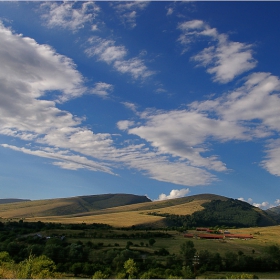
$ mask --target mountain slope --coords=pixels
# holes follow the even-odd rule
[[[28,199],[21,199],[9,198],[7,199],[0,199],[0,204],[17,203],[15,202],[17,202],[32,201]]]
[[[86,213],[90,211],[98,210],[113,207],[132,204],[137,203],[148,202],[152,201],[145,196],[141,196],[130,194],[105,194],[103,195],[82,196],[76,197],[64,198],[32,201],[7,204],[0,205],[0,216],[4,218],[18,218],[53,216],[57,216],[70,215],[80,213]]]
[[[75,223],[104,223],[119,227],[129,227],[133,225],[155,227],[198,227],[202,226],[211,227],[219,226],[232,227],[241,227],[270,226],[278,224],[277,219],[266,212],[245,202],[213,194],[203,194],[161,201],[151,201],[147,197],[128,194],[104,194],[102,195],[83,196],[77,197],[65,198],[6,204],[0,205],[0,217],[7,218],[24,218],[28,220],[40,220],[44,222]]]
[[[266,213],[279,223],[280,223],[280,206],[275,206],[277,207],[268,208],[270,209],[265,210]]]

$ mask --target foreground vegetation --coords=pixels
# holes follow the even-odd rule
[[[254,240],[229,240],[225,241],[192,239],[183,238],[182,228],[154,230],[150,228],[116,228],[103,224],[71,224],[67,225],[41,222],[26,222],[21,220],[0,223],[0,278],[16,278],[20,279],[37,278],[114,278],[141,278],[145,279],[166,278],[242,278],[280,278],[280,249],[277,237],[279,232],[279,227],[261,228],[255,228],[247,229],[253,232],[256,237]],[[231,231],[242,231],[246,232],[246,229],[232,229]],[[265,231],[273,233],[264,235]]]

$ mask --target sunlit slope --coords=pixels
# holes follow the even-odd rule
[[[40,220],[44,222],[76,223],[104,223],[116,227],[130,227],[134,225],[136,226],[142,225],[158,227],[162,227],[166,226],[165,219],[164,217],[152,215],[155,214],[163,214],[168,213],[178,215],[190,215],[197,211],[205,209],[201,205],[206,202],[210,202],[214,198],[226,199],[227,198],[211,195],[201,195],[195,196],[169,200],[149,202],[109,208],[101,210],[97,210],[85,213],[81,213],[72,215],[60,216],[37,217],[36,220]],[[28,220],[34,220],[33,218]]]
[[[5,218],[20,218],[52,216],[58,216],[71,215],[81,213],[86,213],[90,211],[98,210],[122,205],[129,205],[134,203],[138,203],[150,201],[147,197],[128,194],[106,194],[102,195],[84,196],[77,197],[65,198],[42,200],[31,201],[27,202],[4,204],[0,205],[0,217]]]
[[[203,194],[161,201],[150,201],[146,196],[141,196],[122,194],[108,194],[106,195],[100,195],[46,200],[0,205],[0,217],[4,218],[23,218],[27,220],[34,221],[69,223],[103,223],[119,227],[127,227],[141,225],[157,227],[175,226],[178,227],[185,225],[193,227],[200,226],[222,226],[231,227],[270,226],[278,224],[272,217],[262,210],[242,201],[212,194]]]

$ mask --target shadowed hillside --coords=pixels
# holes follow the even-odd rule
[[[28,199],[21,199],[9,198],[7,199],[0,199],[0,204],[17,203],[15,202],[17,202],[32,201]]]
[[[275,206],[277,207],[273,207],[269,209],[265,210],[265,212],[279,223],[280,223],[280,206]]]
[[[144,226],[153,227],[179,227],[190,228],[202,226],[211,227],[219,226],[232,227],[243,227],[270,226],[278,224],[277,219],[273,216],[264,211],[245,202],[213,194],[203,194],[161,201],[152,201],[145,196],[141,196],[129,194],[105,194],[101,195],[83,196],[76,197],[33,201],[0,205],[0,217],[5,218],[24,218],[28,220],[40,220],[46,222],[69,223],[103,223],[118,227]]]
[[[141,196],[130,194],[105,194],[101,195],[83,196],[76,197],[53,199],[22,202],[7,204],[0,205],[0,216],[4,218],[22,218],[43,216],[60,216],[76,214],[81,213],[86,213],[90,211],[98,210],[108,208],[137,203],[149,202],[152,201],[145,196]]]

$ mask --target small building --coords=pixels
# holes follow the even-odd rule
[[[210,229],[207,228],[196,228],[196,231],[206,231]]]

